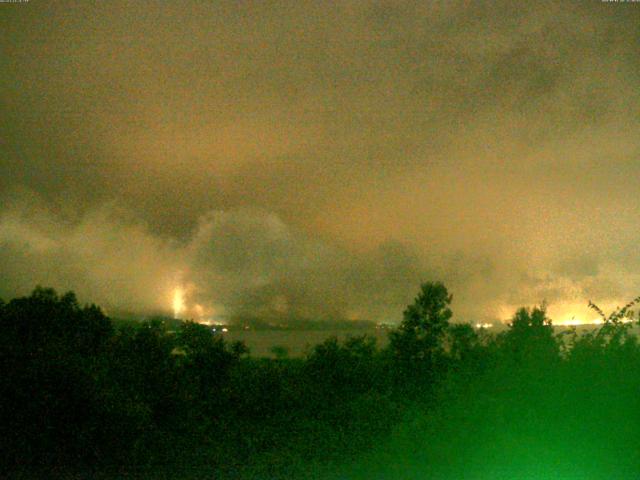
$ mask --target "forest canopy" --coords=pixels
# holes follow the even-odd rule
[[[219,478],[404,478],[407,472],[420,472],[428,478],[459,478],[472,471],[475,478],[521,478],[522,472],[534,471],[542,475],[579,471],[583,478],[624,478],[640,468],[640,394],[640,346],[633,330],[635,300],[607,317],[603,325],[579,336],[575,329],[555,331],[543,305],[516,310],[506,331],[496,334],[454,321],[452,296],[441,282],[426,282],[404,312],[402,324],[389,332],[389,344],[382,349],[366,334],[341,341],[333,337],[313,347],[304,357],[291,358],[275,348],[273,357],[252,357],[242,342],[231,343],[207,326],[185,321],[170,331],[161,321],[115,324],[95,305],[80,305],[72,291],[59,296],[53,289],[37,287],[30,296],[0,302],[0,367],[3,373],[0,427],[2,468],[7,474],[37,476],[54,467],[62,472],[116,478],[124,473],[139,478],[215,475]]]

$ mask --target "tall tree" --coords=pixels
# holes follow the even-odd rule
[[[390,333],[390,348],[401,369],[408,371],[419,369],[431,369],[443,353],[445,334],[448,328],[452,312],[449,306],[452,300],[452,296],[442,282],[426,282],[421,285],[420,291],[413,303],[408,306],[403,314],[403,320],[399,328]]]

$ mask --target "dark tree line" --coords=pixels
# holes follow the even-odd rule
[[[47,477],[52,470],[94,477],[117,478],[125,473],[142,477],[196,478],[213,473],[220,478],[320,478],[320,464],[343,465],[342,478],[402,477],[402,468],[412,468],[434,478],[462,478],[473,470],[479,478],[494,478],[494,448],[512,449],[515,456],[501,467],[515,479],[523,465],[563,465],[566,458],[580,457],[587,477],[596,478],[598,473],[640,471],[640,348],[626,318],[631,318],[633,302],[606,318],[603,327],[580,336],[575,330],[555,332],[543,306],[517,310],[507,330],[495,336],[464,323],[452,323],[452,297],[442,283],[425,283],[382,349],[366,334],[340,342],[334,337],[314,347],[304,358],[254,358],[242,343],[230,344],[205,326],[188,321],[176,331],[168,331],[161,321],[116,326],[97,306],[81,306],[72,292],[60,296],[51,289],[36,288],[30,296],[0,303],[0,459],[5,474]],[[588,453],[591,443],[600,446],[596,454]],[[553,443],[562,455],[546,447]],[[621,457],[617,449],[626,449],[628,455]]]

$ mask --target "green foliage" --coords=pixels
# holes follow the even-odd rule
[[[447,342],[451,359],[459,363],[465,363],[470,361],[473,356],[477,354],[479,349],[483,346],[481,337],[473,326],[467,323],[449,325],[447,332]]]
[[[595,311],[600,316],[603,321],[604,325],[617,325],[623,323],[623,319],[633,319],[634,312],[630,309],[636,304],[640,303],[640,296],[634,299],[621,308],[618,308],[612,312],[608,317],[604,313],[597,305],[590,301],[588,303],[588,307]]]
[[[58,296],[54,290],[37,287],[29,297],[15,299],[0,307],[0,364],[3,380],[0,384],[0,395],[3,407],[0,411],[0,456],[9,462],[48,461],[52,459],[87,458],[94,454],[85,450],[84,442],[92,443],[97,437],[95,423],[103,410],[99,402],[99,395],[92,386],[103,367],[97,355],[106,352],[113,331],[106,316],[95,306],[80,307],[73,292]]]
[[[631,478],[640,468],[640,456],[620,454],[640,442],[637,426],[640,422],[640,345],[625,319],[633,302],[615,313],[598,331],[557,336],[543,306],[518,309],[506,331],[494,337],[467,324],[451,324],[451,296],[442,283],[426,283],[404,314],[402,325],[391,333],[389,347],[379,351],[373,338],[363,335],[339,341],[335,336],[314,347],[305,358],[252,358],[243,343],[230,344],[208,327],[191,322],[182,323],[175,333],[158,320],[115,328],[97,306],[80,306],[72,292],[60,296],[51,289],[37,288],[31,296],[0,304],[0,398],[0,455],[3,470],[32,478],[39,467],[71,477],[204,478],[356,478],[466,478],[471,471],[476,479],[521,478],[525,471],[547,476],[574,474],[581,478]]]
[[[275,345],[270,349],[270,353],[272,353],[276,359],[281,360],[288,358],[289,354],[289,350],[287,347],[280,345]]]
[[[322,388],[327,388],[335,395],[341,395],[365,392],[373,387],[382,388],[385,381],[382,373],[376,369],[381,360],[376,348],[376,340],[372,337],[363,335],[347,338],[341,345],[336,337],[331,337],[321,344],[315,346],[307,358],[306,366],[309,373]]]
[[[499,337],[500,346],[507,360],[536,367],[558,361],[560,357],[560,345],[553,329],[552,322],[546,315],[546,307],[542,305],[533,309],[521,308],[514,315],[507,331]]]
[[[422,285],[419,293],[412,304],[407,307],[403,314],[403,320],[398,329],[389,333],[389,348],[396,364],[396,368],[400,376],[401,382],[405,383],[416,380],[421,381],[420,377],[431,377],[435,371],[436,364],[441,361],[443,356],[445,335],[449,327],[449,321],[452,316],[452,312],[449,306],[453,299],[442,282],[427,282]]]
[[[42,349],[50,350],[56,348],[69,349],[83,356],[103,347],[112,333],[112,328],[108,319],[96,305],[79,307],[75,294],[69,292],[59,297],[55,290],[36,287],[30,297],[15,299],[3,306],[2,327],[3,347],[20,351],[27,349],[35,350]]]

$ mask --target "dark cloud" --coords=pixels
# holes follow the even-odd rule
[[[298,315],[396,317],[421,280],[437,276],[451,284],[461,317],[494,317],[518,303],[553,300],[558,316],[596,293],[611,304],[638,291],[635,225],[640,216],[634,193],[638,176],[640,84],[638,56],[640,10],[634,4],[539,2],[337,2],[214,2],[158,3],[117,1],[99,5],[83,2],[17,4],[2,7],[2,136],[0,170],[3,295],[11,295],[38,281],[86,291],[98,301],[127,308],[165,308],[170,283],[183,282],[191,301],[223,311]],[[38,200],[16,200],[19,191]]]

